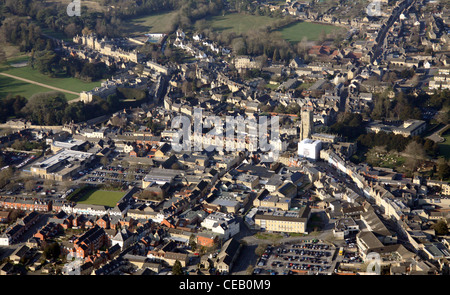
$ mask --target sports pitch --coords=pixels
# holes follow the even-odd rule
[[[78,200],[77,203],[83,204],[98,205],[102,205],[110,207],[115,207],[118,201],[124,196],[125,192],[117,191],[96,190],[92,190]]]
[[[279,30],[283,38],[288,41],[294,43],[302,41],[304,37],[309,41],[318,41],[322,33],[328,34],[332,33],[336,34],[345,32],[345,29],[341,27],[325,24],[306,22],[298,22],[287,26]]]
[[[444,142],[440,143],[439,146],[439,151],[440,155],[446,158],[446,159],[450,159],[450,129],[449,129],[441,135],[444,139]]]

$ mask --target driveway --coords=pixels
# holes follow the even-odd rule
[[[440,143],[444,141],[444,138],[439,135],[441,131],[442,131],[450,126],[450,124],[447,124],[427,137],[429,139],[435,142]]]

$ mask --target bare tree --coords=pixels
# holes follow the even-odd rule
[[[417,158],[422,160],[426,159],[426,153],[424,148],[422,145],[415,141],[411,141],[406,147],[404,151],[404,153],[412,157]]]
[[[26,191],[27,191],[31,192],[34,188],[36,184],[36,181],[32,180],[27,180],[29,181],[26,181],[24,186]]]
[[[6,54],[3,48],[0,48],[0,63],[6,62],[7,58],[6,59]]]
[[[415,172],[418,168],[419,165],[425,160],[426,160],[426,153],[424,147],[420,144],[414,141],[413,141],[408,144],[403,152],[407,158],[406,157],[405,165],[410,172]]]
[[[448,124],[450,121],[450,108],[448,107],[443,107],[438,113],[435,117],[435,119],[439,122],[444,124]]]

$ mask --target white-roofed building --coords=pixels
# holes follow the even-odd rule
[[[302,157],[313,160],[318,160],[319,158],[320,152],[322,145],[321,141],[317,140],[314,140],[307,138],[298,143],[298,153],[299,157]]]

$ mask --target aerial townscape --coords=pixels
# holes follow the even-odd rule
[[[450,1],[442,0],[285,0],[39,0],[0,0],[0,275],[242,275],[260,278],[264,275],[450,275]]]

